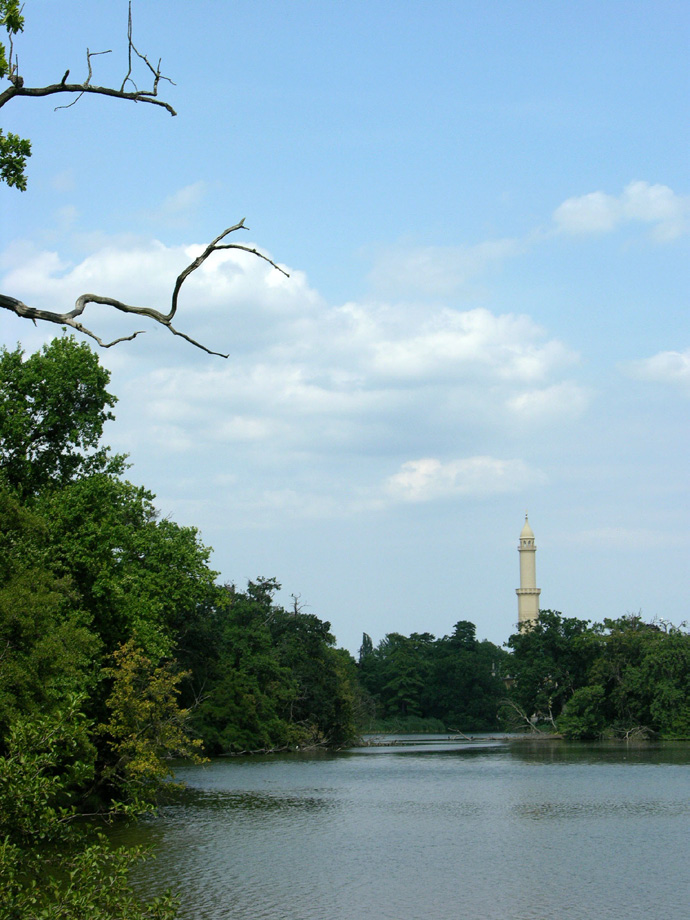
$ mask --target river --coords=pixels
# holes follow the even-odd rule
[[[116,834],[119,839],[152,844],[158,858],[144,865],[138,882],[148,894],[170,886],[180,893],[182,920],[516,920],[684,920],[690,916],[690,745],[569,744],[564,742],[449,742],[439,738],[416,744],[360,748],[340,753],[221,759],[202,766],[180,768],[177,776],[188,784],[181,802],[165,807],[157,818]]]

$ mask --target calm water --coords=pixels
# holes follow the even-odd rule
[[[142,884],[148,892],[171,886],[180,892],[184,920],[368,920],[637,920],[686,920],[690,915],[690,746],[641,747],[568,745],[564,743],[508,744],[487,741],[480,744],[433,744],[361,749],[334,755],[231,759],[178,771],[189,787],[183,800],[137,831],[138,840],[154,844],[158,858],[145,866]]]

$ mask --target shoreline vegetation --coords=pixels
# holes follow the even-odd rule
[[[275,602],[278,580],[260,576],[243,588],[220,582],[197,530],[160,517],[150,491],[129,481],[126,457],[112,453],[101,437],[117,400],[108,390],[110,376],[89,347],[64,334],[31,356],[18,347],[0,350],[0,919],[83,917],[169,920],[176,910],[171,896],[142,903],[129,885],[129,873],[142,851],[110,847],[101,830],[110,823],[148,814],[173,787],[173,758],[239,757],[258,753],[345,749],[364,735],[428,732],[471,743],[475,734],[530,740],[618,738],[622,741],[690,738],[690,637],[685,627],[631,616],[591,623],[544,610],[531,630],[512,634],[503,648],[477,638],[475,624],[460,619],[445,636],[389,633],[375,645],[366,633],[357,657],[338,647],[329,623],[304,610],[296,596],[288,610]]]

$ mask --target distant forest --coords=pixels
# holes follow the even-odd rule
[[[29,357],[19,348],[0,351],[0,900],[10,917],[59,917],[45,905],[74,902],[81,915],[168,918],[173,905],[167,900],[140,906],[127,884],[127,868],[135,856],[87,836],[83,815],[110,820],[144,813],[171,790],[172,758],[344,747],[367,731],[495,732],[512,730],[560,732],[565,738],[690,738],[690,636],[685,628],[631,616],[592,624],[545,610],[531,630],[511,635],[505,649],[477,639],[475,625],[462,619],[441,639],[428,633],[388,634],[375,646],[366,633],[357,659],[337,646],[329,624],[294,604],[290,610],[276,604],[277,580],[260,576],[244,588],[220,583],[197,531],[158,516],[151,492],[126,480],[127,462],[102,443],[102,430],[117,400],[107,389],[110,377],[88,346],[64,335]]]

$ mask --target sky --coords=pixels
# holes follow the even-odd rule
[[[278,599],[329,621],[339,644],[356,654],[364,631],[377,643],[389,632],[449,634],[461,618],[476,623],[478,637],[503,645],[517,624],[518,539],[527,509],[536,538],[541,607],[594,621],[636,613],[681,624],[689,615],[690,206],[690,6],[683,1],[450,0],[232,0],[133,0],[134,43],[172,79],[159,92],[179,113],[91,95],[55,112],[69,98],[15,99],[2,110],[2,127],[33,140],[27,192],[0,187],[0,290],[38,308],[66,311],[86,291],[167,311],[176,277],[210,240],[245,217],[248,228],[232,239],[258,247],[289,274],[239,250],[217,253],[186,281],[180,300],[177,328],[230,358],[211,357],[157,326],[90,305],[83,322],[106,340],[142,328],[147,334],[99,353],[119,401],[105,441],[130,457],[129,479],[154,491],[161,515],[198,528],[221,580],[244,587],[248,579],[273,576],[283,585]],[[26,86],[86,77],[85,50],[113,52],[94,59],[93,83],[120,85],[127,69],[125,0],[26,0],[25,31],[15,44]],[[0,344],[33,352],[57,333],[2,311]]]

